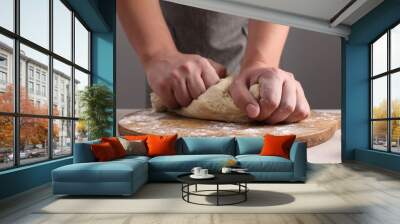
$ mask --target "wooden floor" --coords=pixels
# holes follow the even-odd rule
[[[400,174],[393,173],[356,163],[345,163],[347,164],[325,165],[310,165],[308,182],[316,183],[335,193],[347,201],[362,201],[368,205],[363,209],[361,213],[351,214],[150,214],[39,214],[33,213],[37,208],[51,202],[55,197],[51,195],[50,186],[44,186],[34,190],[0,202],[0,223],[5,223],[9,224],[14,223],[40,224],[61,223],[84,223],[127,224],[131,223],[144,224],[181,224],[209,224],[218,224],[222,223],[235,224],[243,223],[247,224],[258,223],[302,223],[306,224],[319,223],[338,223],[342,224],[351,223],[359,223],[400,224]]]

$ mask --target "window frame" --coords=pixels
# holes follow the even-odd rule
[[[8,79],[7,73],[0,68],[0,85],[4,85],[2,84],[6,85],[7,83],[7,77]],[[3,78],[4,76],[4,79]],[[3,82],[4,81],[4,84]]]
[[[93,81],[92,72],[92,63],[91,58],[92,42],[91,44],[92,31],[80,16],[72,8],[65,0],[58,0],[67,8],[71,11],[71,59],[68,59],[54,52],[53,43],[53,20],[53,0],[48,0],[49,4],[49,45],[48,49],[20,35],[20,0],[14,0],[13,3],[14,16],[13,21],[14,30],[12,31],[0,26],[0,35],[13,39],[12,69],[11,69],[14,81],[13,106],[13,112],[4,112],[0,111],[0,116],[9,117],[13,118],[13,166],[0,168],[0,172],[6,170],[14,169],[20,167],[27,166],[52,160],[56,160],[72,156],[74,151],[75,135],[75,129],[76,123],[80,118],[75,116],[75,108],[72,106],[70,116],[53,115],[53,70],[53,59],[72,67],[71,68],[71,92],[72,94],[71,105],[75,104],[75,69],[76,69],[88,75],[89,81],[88,86],[91,86]],[[22,44],[48,56],[48,82],[46,90],[49,93],[45,93],[48,97],[48,111],[46,115],[21,113],[20,108],[20,45]],[[42,118],[47,119],[48,124],[47,149],[47,157],[40,161],[36,162],[21,164],[20,153],[20,119],[25,117],[30,118]],[[53,155],[54,150],[53,141],[53,123],[58,120],[71,121],[71,154],[58,156]],[[88,32],[88,70],[75,63],[75,18],[79,21]],[[36,70],[33,70],[33,80],[36,80]],[[31,78],[27,72],[26,76],[28,81]],[[41,78],[39,75],[39,83],[41,83]]]
[[[9,60],[7,56],[8,55],[5,55],[1,53],[0,54],[0,58],[3,58],[4,63],[5,61],[4,65],[0,64],[0,85],[3,85],[4,84],[5,86],[6,88],[8,76],[7,72],[8,68],[8,60]],[[3,80],[2,75],[3,77],[3,74],[5,79]],[[4,81],[4,83],[2,82]]]
[[[391,33],[392,29],[400,25],[400,21],[397,21],[388,28],[374,39],[368,44],[369,50],[369,113],[369,148],[370,150],[383,152],[395,154],[400,154],[400,152],[396,152],[392,151],[392,139],[391,133],[392,129],[391,125],[392,121],[400,121],[400,117],[392,117],[391,104],[392,104],[391,93],[391,83],[392,75],[394,75],[400,71],[400,67],[395,68],[391,69]],[[374,80],[382,77],[386,77],[387,95],[387,103],[386,108],[387,112],[385,118],[373,118],[373,82]],[[373,72],[373,44],[378,40],[385,35],[387,33],[387,64],[386,71],[382,73],[374,75]],[[386,133],[387,136],[386,141],[386,151],[381,150],[374,148],[373,127],[372,123],[376,121],[386,121],[387,130]]]
[[[0,68],[5,69],[7,69],[8,65],[8,59],[7,55],[5,55],[1,53],[0,54],[0,58],[3,58],[2,62],[3,61],[5,61],[5,65],[0,64]]]

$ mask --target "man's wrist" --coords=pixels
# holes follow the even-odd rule
[[[170,55],[175,55],[179,53],[179,51],[175,48],[171,47],[169,48],[165,48],[157,50],[155,50],[143,53],[144,54],[140,55],[140,59],[145,68],[146,67],[151,63],[151,62],[161,58],[164,58]]]
[[[279,68],[279,65],[277,65],[274,63],[268,63],[267,61],[263,60],[251,60],[247,61],[243,61],[243,64],[242,62],[240,72],[242,72],[246,70],[257,68]]]

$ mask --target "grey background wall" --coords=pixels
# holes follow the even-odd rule
[[[117,25],[116,42],[117,46],[116,53],[116,63],[117,65],[116,69],[117,109],[124,109],[141,108],[146,107],[146,80],[144,71],[134,50],[130,44],[117,16]]]
[[[296,77],[302,84],[312,109],[339,109],[341,96],[341,47],[340,38],[319,33],[292,28],[289,35],[282,59],[282,68],[295,74]],[[143,69],[139,62],[133,49],[130,45],[124,32],[118,20],[117,21],[117,110],[122,111],[129,111],[129,109],[146,107],[146,81]]]
[[[339,37],[293,28],[291,28],[282,58],[281,64],[282,68],[295,74],[297,80],[301,82],[306,95],[312,109],[341,109],[341,41]]]

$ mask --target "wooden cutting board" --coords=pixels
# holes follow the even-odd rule
[[[170,113],[161,113],[155,112],[151,109],[138,109],[126,115],[118,122],[119,135],[137,135],[144,134],[169,135],[177,133],[180,137],[191,136],[262,136],[268,133],[276,135],[296,134],[297,140],[307,142],[308,147],[316,146],[330,139],[336,130],[340,128],[340,111],[312,111],[310,117],[301,122],[292,124],[272,125],[263,125],[258,123],[242,124],[194,119],[184,117]]]

